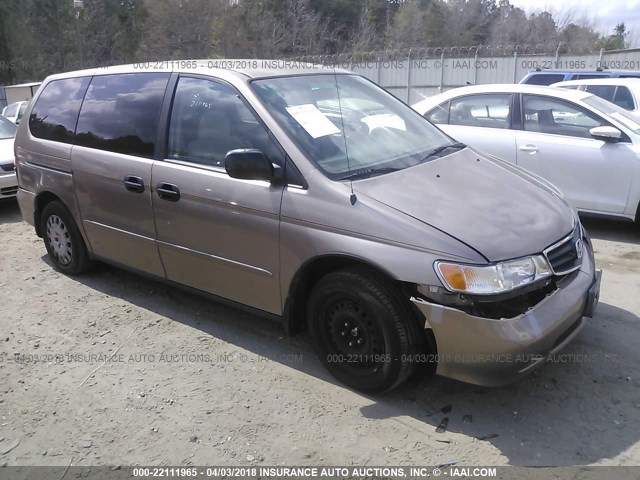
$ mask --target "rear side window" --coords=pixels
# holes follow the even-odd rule
[[[133,74],[95,76],[88,89],[78,120],[76,140],[77,145],[124,154],[148,157],[154,156],[159,116],[165,91],[170,74],[162,73],[135,73]]]
[[[450,104],[449,119],[449,124],[479,127],[506,129],[510,127],[511,109],[512,94],[482,94],[480,95],[471,95],[451,100]]]
[[[29,126],[31,133],[34,137],[66,143],[74,143],[74,133],[79,111],[85,92],[90,81],[90,77],[81,77],[53,81],[47,84],[32,109],[29,118]]]
[[[437,124],[447,124],[449,115],[449,101],[439,105],[430,111],[424,114],[424,117],[432,123]]]
[[[627,110],[635,110],[635,103],[632,95],[630,91],[627,87],[622,86],[618,86],[613,101],[615,104]]]
[[[595,79],[610,78],[610,76],[605,74],[576,74],[578,75],[573,75],[572,79]]]
[[[534,74],[527,79],[525,83],[527,84],[536,85],[548,86],[554,83],[560,82],[565,79],[563,74]]]
[[[608,101],[613,101],[614,95],[616,88],[615,86],[605,85],[587,85],[586,91],[600,97]]]

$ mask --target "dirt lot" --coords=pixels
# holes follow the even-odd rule
[[[313,354],[305,338],[285,338],[280,326],[107,266],[100,266],[88,275],[74,280],[52,270],[42,242],[21,218],[15,201],[0,202],[0,306],[0,465],[79,465],[186,464],[201,465],[224,464],[351,465],[435,464],[457,460],[462,465],[511,465],[640,464],[640,236],[628,224],[585,221],[596,245],[598,264],[605,271],[598,313],[566,352],[573,355],[570,362],[549,364],[517,384],[499,389],[484,389],[440,378],[414,379],[394,393],[376,397],[361,395],[336,384]],[[446,415],[451,419],[446,433],[436,433],[436,427]],[[116,349],[118,354],[88,378]],[[498,434],[489,440],[476,439],[489,434]],[[440,409],[450,405],[451,412],[445,415]]]

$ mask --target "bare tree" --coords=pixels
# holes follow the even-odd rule
[[[371,11],[369,6],[365,5],[360,14],[358,24],[352,33],[350,41],[351,45],[351,50],[355,52],[365,52],[370,51],[377,47],[380,35],[376,28],[376,26],[371,17]]]
[[[402,49],[418,47],[424,45],[425,41],[425,13],[420,7],[419,0],[408,0],[399,7],[388,32],[388,42],[387,44],[390,49]]]
[[[142,39],[140,49],[142,58],[149,60],[188,58],[205,58],[212,55],[214,46],[212,35],[214,21],[217,15],[223,11],[223,3],[219,0],[146,0],[149,17]]]
[[[306,55],[320,53],[324,52],[324,47],[331,35],[328,22],[319,12],[314,11],[311,7],[309,0],[287,0],[285,4],[285,9],[283,17],[285,27],[284,46],[285,50],[294,55]]]

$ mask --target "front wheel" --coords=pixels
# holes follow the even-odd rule
[[[369,393],[378,393],[393,389],[410,376],[416,365],[408,359],[420,351],[424,335],[408,307],[391,283],[371,272],[356,270],[343,270],[329,274],[320,280],[312,290],[308,306],[307,317],[312,340],[323,364],[339,381],[357,390]]]
[[[91,261],[86,246],[72,215],[62,203],[57,201],[52,201],[44,207],[41,217],[41,229],[48,254],[57,269],[65,274],[76,275],[82,273],[90,267]]]

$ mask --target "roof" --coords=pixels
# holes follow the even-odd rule
[[[348,71],[328,66],[290,60],[244,59],[202,59],[198,60],[174,60],[151,62],[143,62],[134,64],[104,67],[63,73],[50,76],[52,80],[72,77],[132,73],[154,72],[159,73],[188,73],[223,77],[228,75],[241,76],[248,78],[263,78],[298,75],[336,73],[352,73]]]
[[[40,86],[42,82],[31,82],[33,83],[28,83],[13,85],[1,87],[6,89],[11,88],[24,88],[31,87]]]
[[[441,103],[449,99],[464,95],[474,94],[497,93],[529,93],[533,94],[553,96],[575,101],[581,101],[588,97],[592,96],[590,93],[582,91],[552,87],[523,84],[487,84],[483,85],[475,85],[456,88],[427,98],[413,105],[413,108],[423,113],[432,107]]]
[[[558,87],[560,86],[583,85],[611,85],[616,86],[620,85],[629,86],[633,87],[640,88],[640,78],[618,78],[614,77],[612,78],[584,79],[582,80],[572,80],[554,83],[550,86]]]
[[[627,74],[640,75],[640,71],[632,70],[610,69],[590,69],[592,70],[584,69],[541,69],[537,70],[532,70],[527,73],[532,74],[534,73],[539,74],[546,74],[544,73],[553,74],[604,74],[608,73],[621,74]]]

